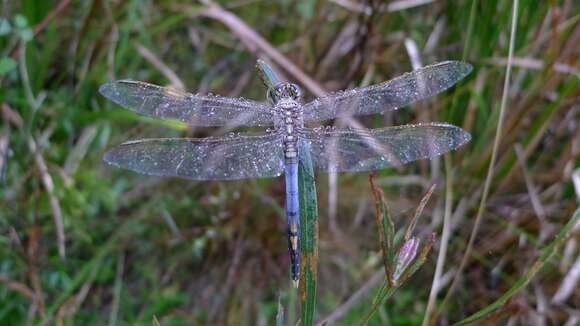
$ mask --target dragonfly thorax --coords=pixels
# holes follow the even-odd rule
[[[297,85],[289,83],[282,83],[271,91],[268,95],[275,104],[275,111],[277,116],[276,121],[276,126],[283,136],[284,152],[285,160],[289,163],[296,162],[298,153],[297,145],[298,139],[298,134],[303,125],[302,108],[299,102],[301,93]]]
[[[279,116],[277,126],[283,136],[284,149],[285,157],[287,162],[295,162],[297,158],[297,150],[298,134],[303,126],[303,123],[301,107],[297,101],[289,99],[283,99],[275,106]]]

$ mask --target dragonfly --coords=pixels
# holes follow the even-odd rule
[[[300,208],[298,188],[298,162],[307,151],[316,170],[323,172],[358,172],[379,170],[398,166],[421,159],[429,159],[456,149],[468,142],[471,137],[468,132],[454,125],[434,122],[387,127],[378,129],[323,127],[308,128],[309,123],[319,123],[334,119],[383,113],[396,110],[437,94],[451,87],[470,73],[473,66],[462,61],[445,61],[424,67],[379,84],[331,93],[303,105],[301,88],[293,83],[279,80],[274,72],[264,61],[258,60],[258,69],[266,76],[267,102],[260,102],[242,98],[232,98],[215,95],[195,94],[138,81],[120,80],[103,84],[99,90],[101,94],[118,105],[143,115],[166,120],[176,120],[191,126],[217,127],[222,126],[247,126],[269,128],[261,132],[241,132],[203,138],[158,138],[129,141],[112,148],[104,156],[104,160],[112,165],[147,175],[184,178],[194,180],[234,180],[285,176],[288,250],[290,255],[291,275],[294,285],[298,286],[300,274]]]

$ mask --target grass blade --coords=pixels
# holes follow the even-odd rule
[[[300,298],[301,304],[301,325],[313,325],[315,312],[316,300],[317,271],[318,249],[318,216],[316,188],[312,164],[308,145],[302,145],[301,150],[298,173],[300,201],[301,227],[300,225],[301,233],[300,241],[301,251],[301,271],[300,290],[301,294]]]
[[[453,325],[465,325],[470,324],[493,313],[504,306],[507,301],[527,286],[532,279],[552,256],[556,251],[560,244],[566,240],[569,234],[577,223],[580,217],[580,207],[574,213],[569,221],[560,231],[553,241],[548,245],[542,249],[542,254],[528,270],[512,287],[493,303],[484,308],[472,315]]]
[[[480,200],[479,206],[472,230],[469,239],[468,244],[452,283],[438,311],[434,313],[433,320],[445,308],[448,302],[457,288],[460,277],[464,270],[471,255],[472,250],[482,222],[484,209],[485,210],[491,184],[495,171],[495,165],[502,136],[503,126],[506,107],[507,105],[509,88],[511,77],[513,56],[514,52],[516,33],[516,29],[518,18],[518,8],[519,0],[515,0],[512,6],[512,11],[510,35],[508,50],[508,60],[504,82],[498,120],[492,150],[492,155],[490,160],[486,177],[483,188],[483,193]]]
[[[279,295],[278,300],[277,310],[276,319],[276,326],[283,326],[284,324],[284,309],[281,303],[281,298]]]
[[[359,325],[366,325],[370,319],[375,313],[381,305],[395,293],[398,287],[388,287],[388,284],[384,283],[379,291],[370,310],[365,316],[359,323]]]
[[[392,272],[391,267],[393,263],[395,253],[394,252],[393,245],[395,230],[394,224],[390,210],[385,203],[383,190],[375,185],[373,175],[369,174],[369,181],[374,198],[376,211],[376,221],[379,232],[379,238],[383,255],[383,263],[387,280],[389,287],[393,287],[394,283],[392,279]]]
[[[256,69],[260,78],[264,84],[268,89],[272,89],[278,84],[281,82],[277,75],[269,65],[264,61],[259,59],[256,64]]]

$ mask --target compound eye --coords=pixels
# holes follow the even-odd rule
[[[293,92],[293,93],[295,97],[295,99],[297,99],[301,97],[301,91],[300,87],[295,84],[292,84]]]

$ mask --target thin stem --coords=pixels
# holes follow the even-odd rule
[[[559,232],[551,243],[544,247],[540,256],[520,278],[513,284],[511,288],[498,298],[496,301],[468,317],[452,325],[471,325],[476,321],[486,317],[505,306],[509,301],[512,298],[524,289],[551,258],[562,244],[569,237],[580,217],[580,209],[577,209],[568,222]]]
[[[518,4],[520,0],[515,0],[513,6],[511,26],[508,56],[508,62],[506,67],[506,71],[497,128],[496,129],[491,159],[485,181],[483,192],[474,224],[467,247],[463,256],[459,267],[449,290],[444,301],[441,306],[440,310],[444,309],[448,301],[455,291],[462,273],[471,255],[474,243],[477,236],[488,197],[490,188],[494,173],[496,160],[500,142],[508,96],[511,73],[513,62],[513,57],[517,20]]]
[[[438,255],[436,268],[429,297],[428,303],[422,325],[425,326],[429,324],[430,316],[435,306],[435,300],[440,287],[440,280],[443,273],[446,256],[450,235],[451,223],[450,223],[453,199],[453,190],[452,186],[453,182],[452,164],[449,154],[446,154],[444,158],[446,173],[446,191],[445,208],[440,249]]]
[[[385,300],[390,298],[396,291],[399,287],[388,287],[389,286],[384,283],[380,290],[383,292],[380,292],[378,297],[376,301],[373,305],[371,309],[360,322],[359,325],[366,325],[370,319]]]

